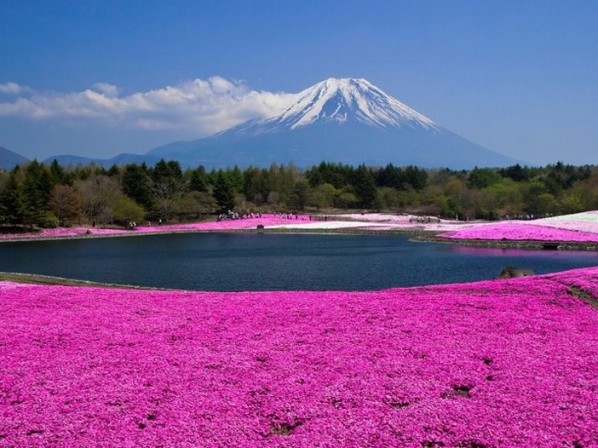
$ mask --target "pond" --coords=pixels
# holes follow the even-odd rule
[[[112,238],[17,242],[0,244],[0,271],[31,273],[102,282],[155,287],[212,291],[275,290],[372,290],[384,288],[482,280],[496,277],[502,268],[508,265],[530,269],[539,274],[598,265],[598,252],[540,251],[513,249],[486,249],[466,248],[455,245],[412,242],[402,236],[340,235],[199,233],[158,235]]]

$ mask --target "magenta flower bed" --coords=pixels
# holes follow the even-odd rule
[[[594,233],[581,232],[570,230],[526,224],[509,222],[503,222],[495,224],[484,224],[457,231],[443,233],[438,235],[440,237],[454,239],[466,239],[499,240],[503,239],[512,240],[528,240],[551,241],[590,242],[598,242],[598,234]]]
[[[385,290],[377,292],[279,292],[225,293],[169,292],[0,284],[0,447],[17,447],[525,447],[595,447],[598,434],[598,311],[567,293],[570,284],[577,284],[595,293],[598,288],[598,267],[547,276],[466,284]]]
[[[68,228],[46,229],[40,232],[30,233],[20,233],[14,234],[10,233],[0,234],[0,240],[30,239],[49,238],[54,238],[71,237],[86,234],[87,229],[79,227],[75,228]]]
[[[255,228],[259,225],[268,226],[276,226],[285,225],[309,221],[309,216],[301,215],[292,215],[292,217],[285,217],[278,215],[266,214],[259,218],[253,218],[221,221],[217,222],[205,222],[186,224],[162,226],[138,226],[135,231],[139,232],[184,231],[188,231],[225,230],[234,229]]]
[[[269,226],[278,226],[299,223],[309,222],[309,216],[303,215],[293,215],[286,217],[279,215],[268,214],[258,218],[254,218],[231,220],[216,222],[215,221],[174,225],[150,226],[139,226],[134,231],[122,229],[112,229],[79,227],[48,229],[35,233],[11,234],[0,234],[0,240],[9,240],[32,239],[73,237],[91,235],[99,236],[120,235],[128,235],[136,233],[147,233],[195,231],[210,231],[244,229],[255,229],[258,225]]]

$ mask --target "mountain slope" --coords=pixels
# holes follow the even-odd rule
[[[27,158],[19,154],[1,146],[0,147],[0,167],[5,170],[10,170],[17,165],[21,165],[29,161]]]
[[[267,119],[249,121],[210,137],[188,142],[176,142],[150,150],[147,155],[176,159],[186,166],[203,165],[207,167],[244,166],[266,166],[272,163],[293,163],[300,167],[312,165],[325,161],[353,164],[383,165],[390,163],[397,165],[413,164],[424,167],[470,168],[474,166],[504,166],[519,162],[491,151],[467,140],[435,124],[432,120],[417,112],[363,79],[341,79],[329,78],[297,94],[297,101],[281,114]]]
[[[92,163],[105,168],[109,168],[113,165],[123,165],[133,163],[139,164],[144,163],[151,166],[158,162],[161,158],[156,156],[125,153],[122,153],[109,159],[102,159],[71,155],[55,155],[44,160],[44,163],[50,163],[54,160],[56,160],[62,165],[67,166],[88,165]]]

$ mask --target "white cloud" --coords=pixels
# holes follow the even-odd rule
[[[0,83],[0,94],[17,95],[21,93],[29,91],[29,89],[18,84],[13,82],[8,82],[6,83]]]
[[[198,136],[214,133],[253,118],[264,118],[278,114],[288,107],[297,96],[292,94],[250,90],[243,82],[230,81],[216,75],[206,80],[196,79],[183,82],[177,85],[122,96],[117,86],[104,83],[95,83],[92,88],[79,92],[40,92],[12,83],[0,84],[0,93],[8,93],[19,96],[11,101],[0,101],[0,116],[14,116],[40,120],[52,119],[56,120],[67,119],[92,126],[100,122],[118,127],[151,130],[178,130],[197,133]]]
[[[101,93],[105,94],[107,96],[112,97],[116,97],[118,94],[118,89],[116,86],[106,83],[96,83],[95,85],[94,83],[94,88]]]

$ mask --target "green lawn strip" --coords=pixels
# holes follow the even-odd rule
[[[430,233],[412,238],[413,241],[448,244],[462,246],[493,248],[523,248],[549,250],[575,250],[598,251],[598,244],[591,242],[577,242],[555,241],[531,240],[510,240],[506,239],[496,240],[470,239],[455,239],[439,237],[434,235]]]
[[[162,288],[144,287],[132,285],[126,285],[105,283],[74,279],[36,274],[4,272],[0,272],[0,281],[8,281],[18,283],[45,285],[79,286],[126,289],[151,290],[169,290],[166,288]]]
[[[598,298],[595,297],[588,292],[576,286],[564,285],[568,287],[567,293],[568,294],[581,300],[589,305],[598,311]]]

